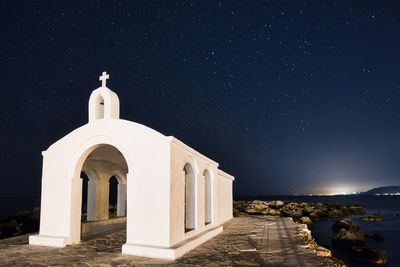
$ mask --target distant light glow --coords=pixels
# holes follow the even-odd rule
[[[358,194],[362,191],[355,185],[354,186],[350,185],[334,184],[336,185],[332,185],[324,187],[320,187],[320,188],[315,190],[315,193],[309,195],[329,196],[340,195],[347,195]]]

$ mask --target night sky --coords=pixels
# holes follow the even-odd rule
[[[185,1],[84,1],[19,1],[1,0],[0,5],[0,169],[0,196],[38,197],[40,193],[42,159],[41,152],[62,137],[88,121],[88,101],[91,92],[102,84],[97,80],[103,70],[111,75],[106,85],[120,96],[121,118],[146,125],[166,135],[172,135],[220,164],[220,168],[236,177],[234,195],[261,195],[298,194],[362,191],[377,186],[400,185],[400,1]]]

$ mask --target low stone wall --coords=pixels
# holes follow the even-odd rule
[[[82,223],[81,234],[83,236],[85,236],[103,232],[110,231],[121,230],[126,229],[126,217],[119,217],[117,218],[88,222]]]

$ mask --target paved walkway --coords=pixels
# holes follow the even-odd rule
[[[120,251],[125,239],[125,231],[94,237],[88,240],[83,240],[81,244],[59,248],[32,246],[27,245],[28,241],[27,235],[0,240],[0,266],[126,266],[156,266],[160,265],[177,266],[303,266],[333,266],[332,261],[327,258],[319,256],[307,249],[303,241],[298,236],[298,224],[293,223],[289,218],[268,217],[240,217],[232,219],[224,227],[224,232],[186,254],[176,261],[152,259],[141,257],[122,255]]]

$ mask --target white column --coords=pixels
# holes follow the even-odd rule
[[[81,233],[81,218],[82,196],[82,180],[79,176],[76,178],[72,179],[71,184],[70,198],[71,203],[70,228],[67,244],[76,244],[80,243]]]
[[[190,187],[190,175],[187,171],[185,174],[185,229],[190,229],[192,228],[191,215],[191,203],[190,198],[191,194]]]
[[[96,219],[96,181],[93,179],[89,179],[88,184],[87,203],[87,221],[95,221]]]
[[[104,177],[100,177],[102,178],[98,182],[97,180],[96,189],[96,212],[95,214],[96,220],[104,220],[109,218],[109,184],[108,180]]]
[[[117,216],[119,217],[126,216],[126,184],[120,183],[119,181],[118,185],[118,189],[117,204]]]
[[[196,190],[197,186],[194,184],[198,181],[194,178],[195,175],[192,170],[186,172],[185,177],[185,204],[186,226],[185,224],[186,229],[195,229],[196,227],[196,196],[197,198]]]

